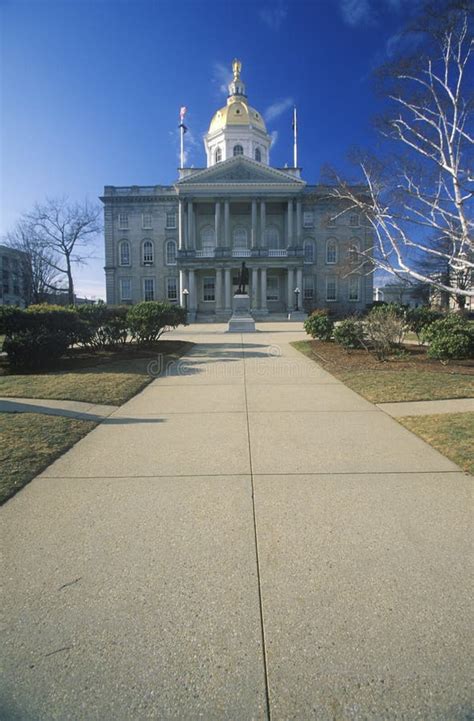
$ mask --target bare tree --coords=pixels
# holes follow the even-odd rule
[[[32,228],[39,244],[49,255],[49,264],[52,269],[65,277],[69,303],[74,304],[74,293],[73,268],[74,264],[84,264],[89,257],[86,253],[87,248],[101,231],[101,207],[86,202],[82,204],[69,202],[66,197],[59,199],[47,199],[45,203],[36,205],[33,211],[25,216],[25,220]]]
[[[5,241],[8,246],[22,252],[21,271],[23,280],[25,299],[29,303],[41,303],[45,301],[49,292],[55,292],[59,290],[59,273],[55,267],[59,261],[58,256],[43,246],[41,239],[37,237],[31,224],[24,219],[20,219],[15,226],[5,237]]]
[[[358,211],[366,217],[374,232],[374,246],[362,252],[373,265],[395,275],[400,274],[435,287],[456,297],[460,306],[464,305],[466,297],[472,295],[472,276],[474,265],[474,228],[472,206],[474,187],[472,168],[474,138],[472,128],[473,99],[468,86],[472,47],[471,17],[469,11],[470,2],[450,0],[440,14],[440,3],[428,8],[413,28],[423,43],[416,55],[401,58],[383,67],[378,74],[392,110],[377,126],[388,142],[389,152],[382,158],[360,154],[357,161],[365,193],[334,173],[335,185],[330,194],[345,201],[343,213]],[[450,269],[448,274],[426,273],[426,264],[419,261],[424,258],[444,264]],[[402,151],[391,152],[398,146]]]

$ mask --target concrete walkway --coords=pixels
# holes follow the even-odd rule
[[[459,399],[436,400],[428,401],[404,402],[398,402],[377,404],[377,407],[384,411],[393,417],[400,417],[416,415],[425,415],[449,413],[455,413],[474,412],[474,398],[463,398]]]
[[[304,337],[295,325],[281,324],[244,337],[224,335],[220,326],[193,326],[173,335],[198,342],[193,351],[107,419],[1,509],[7,592],[3,598],[4,623],[1,634],[3,667],[1,719],[135,721],[150,719],[372,721],[388,719],[451,721],[468,719],[472,705],[469,693],[472,609],[467,592],[471,554],[470,478],[447,459],[289,346],[290,340]]]
[[[118,406],[66,400],[40,399],[36,399],[11,397],[0,397],[0,412],[15,413],[38,413],[50,415],[57,415],[84,420],[95,420],[99,421],[111,415],[114,411],[118,410]]]

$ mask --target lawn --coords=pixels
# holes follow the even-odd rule
[[[92,353],[79,350],[70,357],[61,361],[59,367],[53,371],[41,373],[8,374],[5,361],[0,379],[0,396],[13,397],[72,400],[104,404],[120,405],[133,396],[155,378],[149,371],[149,367],[160,355],[162,366],[175,361],[193,345],[183,341],[175,341],[159,340],[153,349],[143,350],[128,347],[115,351]]]
[[[19,414],[1,413],[0,418],[0,503],[4,502],[18,491],[59,456],[95,427],[96,422],[77,420],[64,417],[25,413]]]
[[[466,471],[474,475],[474,458],[472,450],[472,440],[474,436],[474,413],[449,413],[424,416],[410,416],[397,419],[400,423],[423,439]]]
[[[159,340],[153,349],[124,348],[116,351],[106,351],[94,354],[80,350],[74,351],[70,357],[61,360],[56,370],[42,373],[9,374],[6,360],[2,359],[0,366],[0,396],[30,398],[75,400],[103,404],[120,405],[133,396],[155,378],[157,369],[165,370],[169,363],[173,363],[193,345],[187,342]],[[4,502],[25,485],[59,456],[95,427],[95,422],[31,413],[0,413],[0,503]]]
[[[294,347],[317,362],[329,372],[365,398],[374,403],[427,400],[474,397],[474,360],[454,361],[447,365],[426,358],[426,350],[417,346],[408,346],[400,353],[387,362],[379,362],[364,350],[354,350],[349,353],[335,343],[307,340],[293,343]]]

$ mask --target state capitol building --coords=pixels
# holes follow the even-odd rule
[[[270,164],[271,139],[261,113],[248,104],[245,85],[241,78],[241,62],[234,61],[227,105],[213,114],[204,142],[207,159],[207,168],[180,168],[178,180],[172,186],[105,186],[103,196],[105,223],[105,264],[107,304],[135,303],[144,300],[167,300],[188,305],[190,320],[228,320],[232,311],[232,298],[237,288],[239,268],[244,260],[249,271],[249,290],[252,315],[257,319],[285,317],[294,310],[296,302],[306,310],[330,306],[338,314],[360,311],[372,302],[373,276],[362,269],[356,252],[372,247],[372,230],[357,213],[344,211],[339,201],[331,197],[328,186],[307,184],[301,176],[301,168],[273,168]]]

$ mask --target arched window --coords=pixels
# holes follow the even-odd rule
[[[264,238],[266,247],[269,248],[275,249],[279,248],[280,242],[280,234],[278,228],[274,226],[267,226],[265,229]]]
[[[211,226],[207,226],[202,229],[201,234],[201,244],[203,250],[213,250],[215,247],[215,230]]]
[[[154,260],[154,249],[152,241],[146,239],[143,243],[142,250],[143,264],[149,265],[153,264]]]
[[[262,158],[261,151],[259,148],[256,148],[255,151],[255,160],[259,162],[261,162]]]
[[[166,265],[176,265],[177,262],[176,257],[176,249],[177,251],[176,241],[172,240],[168,240],[166,243]]]
[[[119,264],[122,266],[130,266],[130,245],[128,241],[122,241],[119,246]]]
[[[238,250],[247,249],[247,240],[248,239],[247,230],[243,227],[236,227],[233,232],[233,245],[234,249],[240,249]]]
[[[234,156],[238,156],[243,155],[243,147],[239,144],[237,145],[235,145],[233,149],[233,154]]]
[[[337,244],[335,239],[328,239],[326,246],[326,264],[335,264],[337,261]]]
[[[219,147],[218,146],[215,152],[215,163],[218,163],[222,161],[222,149]]]
[[[315,259],[315,246],[313,240],[306,240],[304,243],[304,263],[314,263]]]

